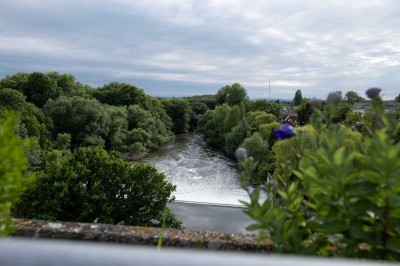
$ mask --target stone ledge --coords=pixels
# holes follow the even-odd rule
[[[157,245],[159,236],[162,229],[158,228],[130,226],[101,224],[82,223],[34,220],[14,219],[14,223],[18,228],[12,235],[16,237],[46,238],[57,239],[68,239],[92,241],[103,242],[110,242],[140,245]],[[273,247],[273,243],[269,242],[257,243],[255,235],[247,234],[239,234],[195,231],[174,229],[164,229],[162,236],[163,238],[162,247],[175,247],[192,248],[214,250],[227,250],[259,252],[269,252]]]

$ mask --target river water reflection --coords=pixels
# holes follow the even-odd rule
[[[154,165],[157,169],[165,174],[168,181],[177,186],[176,190],[174,194],[177,201],[189,201],[219,204],[240,205],[239,200],[249,200],[246,192],[240,187],[238,178],[239,174],[236,162],[228,158],[222,154],[207,147],[204,142],[201,136],[193,133],[176,135],[176,140],[166,147],[148,155],[141,160]]]

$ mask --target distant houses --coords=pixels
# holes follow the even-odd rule
[[[297,120],[297,115],[295,112],[295,108],[292,106],[286,105],[282,107],[282,114],[280,118],[280,122],[284,124],[286,123],[292,125],[296,124]],[[362,102],[354,103],[352,107],[352,111],[359,112],[364,112],[368,111],[371,105],[371,104],[370,100],[369,102]],[[384,101],[385,107],[386,105],[385,112],[390,112],[398,108],[400,108],[400,103],[398,103],[391,101]]]
[[[360,112],[364,112],[368,110],[371,104],[371,102],[359,102],[353,104],[352,109],[354,111]],[[384,101],[385,107],[386,105],[385,111],[388,112],[392,111],[397,108],[400,108],[400,103],[396,103],[392,101]]]

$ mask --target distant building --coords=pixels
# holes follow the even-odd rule
[[[370,106],[370,102],[357,102],[359,103],[354,103],[352,107],[352,110],[358,112],[363,112],[367,111]]]
[[[368,110],[371,104],[371,102],[360,102],[358,103],[354,103],[353,107],[352,105],[352,110],[355,111],[360,112],[364,112]],[[386,106],[385,111],[388,112],[392,111],[397,108],[400,108],[400,103],[396,103],[391,101],[384,101],[384,103]]]

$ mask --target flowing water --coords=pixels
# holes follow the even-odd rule
[[[147,162],[154,165],[157,169],[165,174],[168,181],[177,186],[176,190],[174,193],[177,201],[185,201],[217,204],[240,205],[239,200],[248,200],[247,194],[240,186],[238,177],[239,175],[236,162],[228,158],[221,153],[208,148],[200,135],[192,133],[177,135],[175,141],[167,146],[143,158],[142,161]]]

